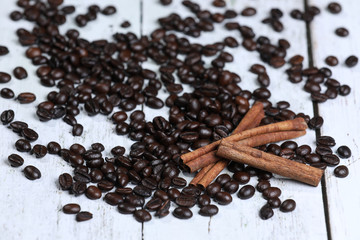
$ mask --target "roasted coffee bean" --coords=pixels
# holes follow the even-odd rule
[[[10,109],[11,110],[6,110],[2,112],[0,117],[1,121],[4,125],[6,125],[10,123],[14,120],[15,115],[14,111]]]
[[[342,146],[340,146],[337,150],[337,152],[340,158],[350,158],[351,156],[351,152],[350,148],[344,145]]]
[[[160,0],[160,3],[165,6],[168,5],[170,5],[172,2],[172,0]]]
[[[124,21],[120,26],[124,28],[127,28],[131,26],[130,22],[126,21]]]
[[[255,193],[255,188],[253,186],[249,185],[246,185],[244,186],[239,190],[238,195],[239,198],[244,200],[247,199],[251,198]]]
[[[334,56],[328,56],[325,60],[326,64],[328,64],[330,66],[334,66],[338,65],[338,59]]]
[[[58,179],[59,184],[62,190],[69,190],[71,187],[73,183],[73,180],[70,174],[66,173],[64,173],[60,175]]]
[[[21,134],[26,140],[31,141],[36,141],[38,139],[38,135],[37,132],[36,132],[32,129],[28,128],[24,128],[24,130],[23,128]]]
[[[216,179],[216,182],[220,184],[222,186],[224,186],[227,182],[231,181],[231,177],[227,174],[223,174],[219,175]]]
[[[86,221],[92,219],[93,215],[92,213],[86,211],[82,211],[82,212],[77,213],[76,217],[76,221],[81,222]]]
[[[312,164],[317,163],[321,161],[321,159],[320,155],[316,154],[307,154],[306,156],[305,154],[305,159],[306,163]]]
[[[112,193],[107,193],[104,198],[105,202],[113,206],[115,206],[123,202],[124,201],[123,196],[117,193],[111,192]]]
[[[322,158],[322,162],[323,161],[329,165],[330,166],[335,166],[339,164],[340,162],[340,160],[336,155],[332,154],[329,154],[325,155],[320,158]]]
[[[125,148],[121,146],[117,146],[111,149],[111,153],[115,156],[122,156],[125,152]]]
[[[146,100],[145,105],[151,108],[155,109],[159,109],[163,107],[164,106],[164,102],[160,99],[156,97],[148,97]]]
[[[152,199],[148,201],[145,205],[145,208],[149,210],[150,211],[155,211],[160,208],[160,207],[162,204],[162,200],[159,198],[152,198]]]
[[[118,188],[114,191],[116,191],[116,193],[123,195],[127,195],[132,194],[132,189],[130,188]]]
[[[11,13],[11,16],[12,20],[16,20],[14,19],[18,20],[22,17],[21,13],[17,11],[15,11]],[[8,48],[5,46],[0,46],[0,56],[3,56],[8,54],[9,52]]]
[[[20,80],[23,79],[27,78],[28,75],[26,70],[22,67],[16,67],[13,71],[14,76],[18,79]]]
[[[152,193],[151,190],[144,186],[139,185],[135,187],[134,186],[133,192],[138,195],[144,197],[150,197]]]
[[[221,185],[219,183],[215,182],[214,182],[210,184],[209,184],[206,189],[206,193],[211,197],[215,197],[216,193],[220,192],[221,190]]]
[[[273,209],[267,204],[263,206],[260,210],[260,211],[259,215],[261,219],[266,220],[270,218],[274,215]]]
[[[339,27],[341,28],[337,28],[335,31],[336,35],[340,36],[341,37],[345,37],[349,35],[349,31],[345,28],[343,27]],[[333,65],[328,64],[331,66]]]
[[[108,6],[104,8],[101,12],[102,14],[107,15],[111,15],[116,13],[116,8],[113,6]]]
[[[11,75],[8,74],[4,72],[0,72],[0,83],[6,83],[10,81],[11,79]]]
[[[328,136],[320,136],[317,140],[317,142],[316,140],[317,145],[322,145],[331,147],[336,145],[334,144],[336,144],[334,139],[332,137]]]
[[[176,218],[183,219],[188,219],[192,217],[193,215],[192,211],[189,208],[185,207],[178,207],[174,209],[173,214]]]
[[[236,181],[232,180],[228,182],[223,185],[223,189],[227,192],[231,194],[235,193],[239,188],[239,183]]]
[[[15,145],[16,149],[20,152],[29,152],[31,149],[31,145],[29,141],[24,139],[20,139],[16,141]]]
[[[351,67],[352,67],[356,66],[358,62],[358,58],[356,56],[352,55],[348,57],[345,61],[346,66]]]
[[[351,89],[348,85],[342,85],[339,89],[339,94],[342,96],[347,96],[349,93],[350,95]]]
[[[30,180],[35,180],[41,178],[41,172],[35,167],[31,165],[29,165],[25,167],[23,171],[24,171],[24,173],[25,177],[29,179]]]
[[[288,149],[294,150],[293,151],[297,149],[298,145],[296,142],[292,141],[285,141],[285,142],[281,144],[281,148],[283,149],[287,148]]]
[[[246,7],[248,8],[243,9],[240,14],[243,16],[252,16],[256,14],[256,9],[255,9],[251,7]]]
[[[47,153],[47,148],[45,146],[38,144],[36,144],[33,148],[30,153],[35,155],[36,158],[43,158]]]
[[[71,192],[77,196],[83,194],[87,189],[86,183],[80,182],[77,181],[76,183],[75,181],[71,187]]]
[[[218,207],[215,205],[205,205],[200,208],[199,214],[203,216],[213,216],[217,214],[218,212]]]
[[[203,195],[200,195],[198,199],[198,203],[200,206],[201,207],[208,205],[211,203],[211,200],[209,196],[205,194],[201,194]]]
[[[81,209],[80,206],[80,205],[73,203],[69,203],[71,204],[67,204],[63,206],[62,211],[66,214],[75,214],[79,213]]]
[[[256,188],[259,192],[263,192],[263,191],[271,186],[270,182],[267,180],[260,180],[257,185]]]
[[[330,147],[326,146],[319,145],[319,147],[318,145],[315,151],[318,155],[323,156],[328,154],[332,154],[332,151]]]
[[[342,165],[339,166],[334,169],[334,175],[339,178],[344,178],[348,176],[349,172],[348,168],[346,166]]]
[[[341,5],[339,3],[335,2],[330,2],[332,3],[329,3],[327,7],[330,12],[334,14],[340,13],[342,9]]]
[[[267,203],[268,203],[271,208],[279,208],[281,204],[281,200],[277,197],[273,198],[268,199]]]
[[[152,217],[151,216],[149,212],[143,209],[139,209],[141,210],[136,210],[133,215],[134,215],[134,217],[138,222],[142,222],[141,223],[150,221]]]
[[[94,186],[89,186],[86,190],[85,195],[86,193],[86,195],[89,199],[93,200],[101,198],[102,192],[101,194],[101,190],[98,187]]]
[[[280,207],[280,211],[285,212],[292,212],[296,207],[296,203],[295,201],[291,199],[288,199],[284,201],[283,202]]]
[[[180,206],[187,207],[193,207],[196,203],[196,198],[191,196],[180,195],[180,196],[176,198],[175,203]]]
[[[14,93],[11,89],[7,88],[3,88],[2,90],[1,88],[0,95],[1,97],[7,99],[9,99],[14,98],[15,94]]]
[[[131,213],[135,212],[136,208],[133,204],[129,203],[121,203],[118,205],[118,209],[120,213],[125,214],[133,214]]]
[[[179,177],[173,177],[171,181],[174,186],[177,187],[183,188],[184,187],[187,185],[187,181],[183,178]]]
[[[322,126],[324,121],[322,117],[318,116],[315,117],[311,119],[310,120],[308,124],[309,128],[314,129],[320,129]]]
[[[265,199],[268,199],[278,197],[281,195],[281,190],[279,188],[275,187],[269,187],[263,191],[262,194]]]
[[[248,183],[250,181],[250,177],[251,177],[249,173],[248,172],[238,171],[239,172],[235,172],[233,176],[233,179],[243,185],[244,184]]]
[[[24,161],[22,157],[16,154],[12,154],[8,156],[8,160],[9,162],[12,167],[18,167],[23,165]]]
[[[170,200],[166,200],[166,201],[162,203],[162,204],[155,214],[155,216],[158,216],[160,218],[167,216],[169,214],[170,204]]]
[[[215,200],[219,203],[217,204],[224,205],[228,205],[232,200],[232,198],[230,194],[226,192],[219,192],[215,194]]]
[[[25,93],[21,93],[17,96],[16,100],[19,101],[20,104],[27,104],[35,101],[36,99],[36,98],[35,94],[28,92],[23,92]]]
[[[73,127],[72,131],[72,135],[75,136],[81,136],[83,132],[83,126],[80,124],[75,124]]]
[[[61,148],[61,146],[56,142],[49,142],[47,146],[48,153],[51,154],[58,154],[60,152]]]

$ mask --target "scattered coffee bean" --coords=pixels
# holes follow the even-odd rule
[[[80,124],[75,124],[73,127],[72,131],[72,135],[75,136],[81,136],[83,132],[83,126]]]
[[[265,199],[268,199],[278,197],[281,195],[281,190],[279,188],[275,187],[269,187],[265,189],[262,193],[262,194]]]
[[[260,214],[259,214],[261,219],[266,220],[270,218],[274,215],[273,209],[267,204],[263,206],[260,210]]]
[[[24,128],[23,130],[22,128],[21,134],[26,140],[31,141],[35,141],[37,140],[39,136],[37,132],[32,129],[28,128]]]
[[[16,141],[15,145],[16,149],[20,152],[30,152],[31,148],[31,145],[29,141],[24,139],[20,139]]]
[[[10,123],[14,120],[15,115],[14,111],[10,109],[11,110],[6,110],[2,112],[0,117],[1,121],[4,125],[6,125]]]
[[[332,2],[328,4],[328,9],[331,13],[336,14],[341,12],[342,8],[340,4],[336,2]]]
[[[35,167],[31,165],[29,165],[25,167],[23,171],[24,171],[24,173],[25,177],[29,179],[30,180],[35,180],[41,178],[41,172]]]
[[[21,80],[22,79],[28,78],[27,77],[28,75],[26,70],[22,67],[16,67],[13,72],[13,73],[16,78]]]
[[[86,195],[89,199],[93,200],[101,198],[101,191],[98,187],[94,186],[89,186],[86,190],[85,195],[86,193]]]
[[[19,103],[23,104],[27,104],[35,101],[36,99],[36,98],[35,94],[28,92],[23,92],[25,93],[21,93],[17,96],[16,100],[20,102]]]
[[[9,52],[8,48],[4,46],[0,46],[0,56],[3,56],[8,54]]]
[[[4,72],[0,72],[0,83],[6,83],[10,81],[11,80],[11,76],[8,74]]]
[[[344,85],[340,86],[339,90],[339,94],[342,96],[346,96],[350,94],[351,90],[351,88],[347,85]]]
[[[58,179],[59,184],[62,190],[68,190],[72,187],[73,181],[73,180],[70,174],[66,173],[64,173],[60,175]]]
[[[218,204],[223,205],[227,205],[232,202],[232,198],[230,194],[226,192],[218,192],[217,194],[216,192],[215,199],[218,203]]]
[[[93,215],[92,213],[86,211],[82,211],[82,212],[77,213],[76,217],[76,221],[81,222],[86,221],[92,219]]]
[[[176,218],[183,219],[188,219],[192,217],[193,215],[192,211],[189,208],[185,207],[178,207],[174,209],[173,214]]]
[[[141,223],[150,221],[152,217],[151,216],[149,212],[143,209],[139,210],[136,210],[134,213],[134,217],[138,222],[142,222]]]
[[[341,37],[345,37],[349,35],[349,31],[345,28],[343,27],[339,27],[341,28],[337,28],[335,31],[336,35],[340,36]]]
[[[342,146],[340,146],[337,150],[337,152],[340,158],[350,158],[351,156],[351,152],[350,148],[344,145]]]
[[[205,216],[213,216],[217,214],[218,212],[218,207],[215,205],[208,205],[201,207],[199,213],[200,215]]]
[[[123,28],[127,28],[131,26],[130,22],[126,21],[124,21],[120,26]]]
[[[8,160],[11,166],[14,167],[19,167],[23,165],[24,161],[24,159],[20,156],[16,154],[12,154],[8,156]]]
[[[251,7],[248,7],[246,8],[241,11],[241,15],[244,16],[252,16],[256,14],[256,9],[255,9]]]
[[[280,207],[280,211],[285,212],[290,212],[294,211],[294,210],[296,207],[296,203],[295,201],[291,199],[288,199],[284,201],[283,202]]]
[[[334,169],[334,175],[339,178],[344,178],[348,176],[349,172],[348,168],[346,166],[342,165],[339,166]]]
[[[61,148],[61,146],[56,142],[49,142],[47,146],[48,153],[51,154],[58,154],[60,152]]]
[[[36,144],[30,152],[30,153],[35,155],[36,158],[43,158],[47,153],[47,148],[45,146],[38,144]]]
[[[15,94],[14,93],[11,89],[7,88],[3,88],[2,90],[1,88],[0,95],[1,97],[7,99],[9,99],[14,98]]]
[[[281,200],[277,197],[273,198],[268,199],[267,204],[268,202],[268,205],[272,208],[279,208],[281,204]]]
[[[62,209],[64,213],[69,214],[75,214],[79,213],[81,209],[80,206],[80,205],[73,203],[68,204],[64,205]]]
[[[319,116],[317,116],[311,119],[310,120],[308,124],[309,128],[314,129],[320,129],[322,126],[324,122],[323,118]]]
[[[102,11],[101,10],[102,14],[107,15],[112,15],[116,13],[116,8],[113,6],[109,6],[105,7]]]
[[[338,59],[334,56],[328,56],[325,60],[326,64],[328,64],[330,66],[334,66],[338,65]]]
[[[255,188],[253,186],[249,185],[246,185],[244,186],[239,190],[238,195],[239,198],[244,200],[247,199],[251,198],[254,194],[255,192]]]

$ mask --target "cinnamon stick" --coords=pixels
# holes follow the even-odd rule
[[[304,135],[307,132],[303,131],[285,131],[281,132],[272,132],[258,135],[259,137],[255,136],[248,139],[243,139],[242,144],[250,144],[247,146],[254,147],[263,145],[268,143],[291,139]],[[203,167],[213,163],[218,160],[218,156],[216,155],[216,151],[212,151],[199,157],[194,160],[189,162],[185,165],[185,169],[190,172],[194,172]],[[222,143],[225,142],[232,144],[234,143],[228,140],[229,137],[222,139]]]
[[[191,181],[190,184],[195,185],[199,184],[202,188],[206,188],[209,183],[227,166],[227,161],[218,161],[221,159],[215,156],[214,157],[214,163],[208,165],[202,168]],[[233,134],[239,133],[239,132],[256,127],[259,125],[264,116],[263,104],[260,102],[254,102],[256,103],[252,106],[232,133]]]
[[[307,124],[303,118],[296,118],[296,119],[280,122],[262,126],[244,131],[230,136],[225,138],[228,141],[239,141],[247,138],[266,133],[270,133],[274,132],[285,131],[304,130],[307,128]],[[182,155],[181,158],[183,163],[186,164],[210,152],[215,150],[220,142],[220,140],[191,152]]]
[[[217,155],[224,158],[234,161],[250,165],[250,166],[267,171],[305,183],[315,186],[317,186],[320,181],[323,174],[323,170],[316,168],[300,163],[283,158],[267,153],[261,151],[247,146],[242,145],[241,143],[234,143],[227,141],[222,141],[217,151]]]

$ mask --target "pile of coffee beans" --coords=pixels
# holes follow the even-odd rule
[[[304,113],[296,113],[291,110],[289,102],[281,101],[273,105],[269,100],[271,93],[269,89],[270,79],[263,64],[255,64],[249,70],[257,76],[260,87],[252,92],[240,87],[241,78],[236,73],[226,70],[226,63],[233,62],[233,56],[225,49],[240,47],[238,40],[232,37],[225,37],[223,41],[205,45],[191,43],[189,39],[178,36],[172,32],[181,32],[188,36],[199,37],[203,31],[209,32],[214,30],[214,25],[235,17],[239,14],[233,10],[227,10],[222,13],[213,13],[202,8],[197,4],[186,0],[182,2],[194,15],[183,19],[176,12],[158,20],[160,26],[148,36],[137,36],[131,32],[114,34],[112,41],[101,39],[92,42],[80,37],[80,32],[69,28],[63,36],[58,27],[66,22],[68,15],[76,11],[74,6],[61,6],[62,1],[40,1],[18,0],[17,4],[23,10],[11,12],[10,18],[15,21],[23,19],[34,24],[32,31],[21,28],[16,31],[20,44],[27,47],[26,55],[38,69],[36,73],[44,87],[57,87],[58,91],[49,91],[46,99],[37,106],[36,114],[42,123],[59,118],[72,127],[73,136],[81,136],[85,126],[78,123],[76,117],[83,108],[89,116],[110,115],[117,134],[126,136],[135,142],[129,150],[117,145],[111,149],[112,156],[105,156],[103,143],[94,143],[88,148],[76,143],[67,148],[53,141],[46,146],[37,144],[32,147],[31,143],[40,136],[24,122],[14,120],[14,113],[11,109],[1,113],[1,122],[23,137],[14,144],[19,152],[27,152],[40,159],[50,153],[57,155],[74,167],[73,173],[63,173],[57,178],[61,189],[77,196],[84,194],[92,201],[103,197],[105,202],[116,207],[121,214],[132,214],[137,221],[146,222],[152,219],[150,212],[161,219],[169,214],[172,206],[177,206],[171,213],[179,219],[187,219],[193,216],[191,208],[197,204],[200,208],[199,214],[203,216],[214,216],[220,210],[211,200],[220,205],[227,205],[233,200],[232,193],[242,200],[253,198],[256,190],[260,192],[267,203],[259,209],[262,220],[273,217],[275,207],[282,212],[291,212],[297,207],[293,199],[280,200],[281,190],[269,184],[273,174],[232,161],[227,168],[233,175],[222,174],[204,190],[189,184],[180,174],[184,167],[179,163],[181,155],[227,136],[235,129],[254,101],[261,101],[265,109],[265,117],[261,120],[261,125],[302,117],[312,129],[320,129],[324,120],[318,116],[311,118]],[[305,88],[311,95],[313,101],[320,102],[335,98],[339,94],[344,96],[350,94],[350,87],[332,79],[330,69],[311,67],[303,70],[303,56],[297,55],[289,59],[291,67],[286,71],[291,82],[297,83],[308,77]],[[315,152],[307,145],[298,146],[295,141],[287,141],[280,145],[270,144],[259,149],[288,159],[324,169],[328,166],[337,166],[341,160],[331,151],[336,141],[328,136],[321,136],[317,141]],[[252,28],[235,22],[228,22],[224,25],[227,30],[239,31],[242,38],[242,46],[249,51],[257,51],[262,61],[275,69],[286,65],[286,51],[291,45],[286,39],[280,39],[277,44],[272,44],[267,36],[257,37]],[[96,5],[90,5],[86,14],[76,15],[74,22],[81,27],[97,18],[97,14],[111,15],[117,13],[114,5],[101,9]],[[92,214],[81,210],[79,205],[73,203],[63,206],[63,213],[76,214],[76,221],[85,221],[92,218]],[[281,32],[284,27],[280,20],[284,13],[279,9],[272,9],[269,17],[262,22],[270,24],[275,31]],[[169,117],[158,116],[148,122],[143,111],[134,109],[140,105],[154,109],[169,108]],[[308,21],[321,12],[317,7],[310,7],[304,13],[292,11],[291,16]],[[25,177],[34,181],[41,177],[40,169],[29,165],[24,168]],[[12,153],[7,159],[12,167],[21,167],[27,159]],[[19,93],[16,99],[21,103],[31,103],[37,98],[32,92]],[[149,58],[159,65],[159,74],[142,66]],[[341,158],[348,158],[352,155],[349,147],[341,146],[337,151]],[[338,166],[333,173],[338,177],[346,177],[348,173],[346,166]],[[27,78],[27,71],[19,66],[14,71],[15,78],[22,79]],[[1,97],[11,99],[15,93],[9,88],[2,88]],[[256,8],[246,8],[240,14],[244,16],[256,15]],[[0,84],[11,81],[11,75],[0,72]],[[163,85],[169,94],[165,101],[157,96]],[[356,66],[357,58],[353,56],[346,60],[348,66]],[[226,5],[226,1],[216,0],[212,5],[222,8]],[[251,177],[257,177],[258,183],[255,187],[248,184]],[[183,85],[191,85],[193,92],[183,93]],[[320,83],[328,87],[326,93],[321,93]],[[205,64],[203,58],[213,57],[210,65]],[[9,52],[5,47],[0,47],[1,56]],[[172,1],[161,0],[162,5],[169,5]],[[126,22],[121,25],[126,28],[131,24]],[[174,83],[176,75],[181,83]],[[136,185],[132,189],[128,183]]]

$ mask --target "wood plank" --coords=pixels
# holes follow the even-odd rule
[[[64,172],[72,172],[72,168],[65,162],[57,156],[49,155],[42,159],[36,159],[28,154],[19,154],[25,158],[25,165],[16,169],[10,167],[6,160],[8,155],[15,153],[14,142],[19,138],[4,126],[0,126],[2,135],[0,139],[2,160],[0,164],[0,174],[2,178],[0,185],[1,197],[0,212],[1,210],[0,229],[3,239],[119,239],[142,239],[142,226],[131,217],[119,214],[116,208],[108,205],[102,200],[90,201],[84,196],[77,197],[61,191],[57,183],[57,177]],[[40,134],[40,138],[36,143],[45,145],[50,141],[57,141],[63,146],[68,148],[72,143],[76,142],[88,147],[95,142],[103,142],[106,148],[106,154],[109,154],[111,148],[116,144],[129,148],[132,142],[126,138],[114,134],[114,125],[104,116],[88,117],[83,111],[77,119],[79,123],[84,125],[84,134],[80,137],[72,137],[71,128],[61,120],[44,123],[40,123],[34,113],[36,105],[46,99],[46,94],[51,90],[40,85],[38,78],[35,74],[36,69],[24,55],[25,48],[21,47],[17,40],[15,29],[22,27],[30,29],[32,25],[25,21],[14,22],[10,20],[8,16],[11,11],[17,9],[14,1],[3,1],[0,10],[0,29],[2,33],[0,38],[1,44],[9,47],[10,54],[0,58],[0,71],[11,72],[17,66],[23,66],[28,70],[29,78],[20,81],[13,78],[10,82],[0,87],[11,87],[17,94],[23,91],[30,91],[36,93],[37,97],[36,102],[26,105],[21,105],[12,100],[7,100],[0,98],[0,111],[12,108],[16,114],[15,119],[25,121]],[[113,33],[132,31],[140,35],[140,0],[132,0],[130,5],[127,0],[104,0],[97,3],[102,7],[112,4],[116,6],[118,13],[112,16],[99,15],[97,20],[89,23],[85,28],[80,28],[81,36],[93,40],[102,38],[111,39]],[[62,206],[70,202],[79,203],[84,211],[90,211],[95,215],[91,221],[80,223],[75,223],[75,216],[63,214],[61,210]],[[79,0],[75,1],[66,0],[64,4],[74,4],[77,9],[76,13],[68,17],[68,22],[61,28],[62,32],[71,27],[79,29],[74,23],[75,14],[85,13],[87,8],[91,3],[86,0]],[[33,182],[28,180],[23,176],[22,169],[29,164],[37,166],[42,171],[42,178]],[[127,29],[121,29],[120,24],[125,20],[129,20],[133,26]]]
[[[336,139],[337,144],[333,149],[334,152],[340,145],[346,145],[350,147],[352,151],[352,157],[348,159],[341,159],[340,164],[348,167],[350,172],[348,177],[344,179],[336,178],[333,174],[333,168],[328,168],[326,172],[326,188],[329,211],[332,239],[358,239],[360,235],[360,230],[357,223],[358,215],[360,211],[360,192],[356,190],[360,177],[360,164],[359,160],[360,152],[358,139],[360,132],[360,128],[358,122],[360,115],[359,109],[360,96],[359,92],[360,86],[359,80],[360,76],[360,65],[353,68],[346,67],[344,63],[346,58],[351,55],[355,55],[359,57],[360,48],[358,41],[360,34],[358,26],[360,19],[358,12],[358,2],[349,0],[339,1],[342,6],[342,11],[337,15],[329,13],[326,8],[329,1],[323,0],[311,0],[310,3],[319,7],[322,12],[320,16],[315,19],[311,26],[311,31],[314,56],[314,65],[320,67],[325,66],[324,60],[327,56],[332,55],[336,56],[339,60],[339,65],[331,68],[333,74],[333,78],[338,80],[342,84],[348,84],[352,89],[351,95],[345,97],[339,96],[337,99],[328,101],[319,105],[319,113],[324,119],[324,124],[321,130],[321,135],[330,135]],[[346,27],[350,32],[349,36],[345,38],[338,37],[334,32],[337,27]]]
[[[271,179],[272,185],[280,187],[283,191],[281,199],[294,198],[297,203],[297,209],[292,214],[285,214],[275,209],[275,216],[267,221],[261,220],[258,215],[259,210],[265,203],[258,191],[252,199],[246,201],[238,199],[234,193],[234,201],[228,206],[219,206],[219,214],[211,218],[205,218],[197,214],[198,208],[193,207],[194,217],[188,221],[178,220],[171,215],[162,220],[155,219],[152,223],[144,224],[144,235],[146,239],[168,239],[170,234],[173,239],[193,238],[222,239],[237,239],[241,236],[251,239],[326,239],[326,230],[323,207],[321,187],[314,188],[285,179]],[[280,38],[289,39],[292,45],[288,52],[288,56],[299,54],[305,56],[305,64],[307,60],[307,52],[306,29],[304,23],[290,18],[288,14],[294,8],[303,9],[303,1],[287,1],[283,0],[269,1],[264,0],[254,1],[234,1],[227,1],[229,8],[234,8],[238,13],[246,6],[254,6],[258,11],[257,15],[249,18],[239,16],[236,20],[242,24],[251,26],[258,35],[269,36],[273,43]],[[290,102],[292,111],[303,112],[312,116],[313,110],[309,95],[302,90],[303,83],[294,85],[288,81],[284,71],[286,67],[276,70],[270,67],[266,66],[272,82],[269,88],[273,94],[270,100],[274,103],[281,100],[286,100]],[[258,87],[255,75],[247,71],[253,63],[261,63],[257,53],[249,53],[241,47],[233,49],[224,49],[234,55],[234,62],[226,65],[227,69],[237,72],[241,76],[242,80],[239,87],[252,91]],[[152,1],[144,1],[143,28],[145,34],[149,34],[152,30],[158,27],[156,19],[174,12],[183,17],[192,15],[182,6],[181,1],[174,1],[169,7],[160,6],[157,1]],[[230,32],[224,29],[223,24],[219,24],[214,32],[202,34],[200,38],[191,38],[191,42],[200,43],[212,43],[223,40],[227,36],[233,36],[241,43],[241,38],[238,32]],[[269,15],[270,9],[276,6],[285,12],[282,21],[286,29],[280,34],[275,32],[267,25],[259,22]],[[299,144],[309,144],[314,147],[315,134],[312,130],[306,135],[298,140]],[[202,1],[197,1],[205,9],[220,12],[224,10],[210,6],[211,1]],[[155,116],[163,114],[162,112],[145,108],[146,114],[148,120]],[[253,178],[249,184],[255,185],[257,181]],[[161,96],[165,99],[167,95],[164,91]],[[148,66],[152,69],[157,70],[156,66]],[[189,182],[191,177],[185,176]]]

